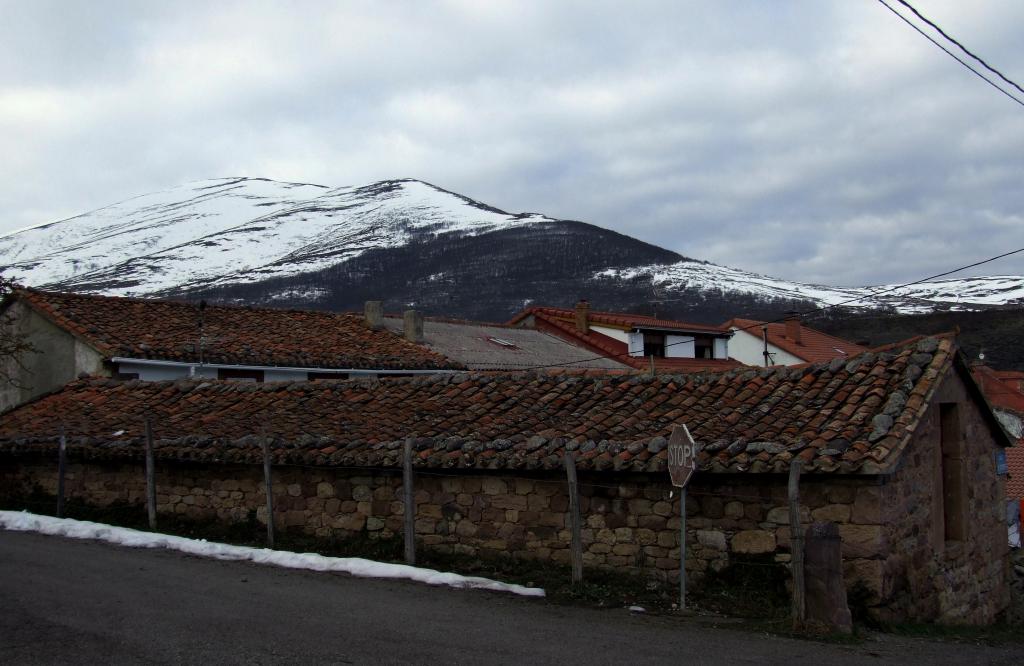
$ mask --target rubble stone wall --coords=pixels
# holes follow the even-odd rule
[[[994,454],[998,447],[988,424],[973,400],[968,399],[966,384],[951,370],[950,377],[939,386],[902,459],[902,466],[882,490],[882,544],[892,554],[863,572],[879,596],[873,600],[886,609],[882,619],[897,620],[904,617],[947,623],[990,624],[1009,604],[1009,548],[1005,515],[1004,478],[996,474]],[[965,539],[947,542],[944,521],[944,494],[955,491],[943,485],[940,404],[957,404],[963,450]]]
[[[570,559],[569,503],[564,475],[432,472],[416,473],[416,531],[419,544],[439,551],[484,556],[505,556],[568,563]],[[629,570],[674,583],[679,578],[680,493],[664,478],[642,475],[580,473],[579,484],[584,566]],[[687,492],[687,572],[695,581],[738,560],[789,563],[791,542],[785,475],[698,475]],[[401,534],[404,508],[400,473],[388,470],[364,471],[279,467],[274,472],[275,525],[319,536],[386,538]],[[261,523],[266,521],[263,470],[254,466],[159,463],[156,470],[158,514],[175,513],[192,519],[244,522],[253,514]],[[801,481],[801,520],[805,529],[811,520],[837,522],[844,540],[848,586],[863,578],[885,555],[881,548],[880,482],[872,477],[806,477]],[[140,464],[70,462],[66,482],[67,496],[93,505],[145,502],[144,474]],[[0,466],[0,488],[9,495],[27,495],[35,485],[51,495],[57,491],[56,464],[24,461]]]

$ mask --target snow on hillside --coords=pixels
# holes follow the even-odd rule
[[[180,287],[257,281],[316,270],[350,259],[372,249],[397,247],[407,243],[412,233],[458,232],[471,234],[548,220],[538,215],[513,216],[416,180],[386,181],[369,186],[329,188],[317,185],[278,182],[264,179],[232,178],[199,182],[137,197],[82,215],[0,236],[0,264],[7,274],[30,286],[97,291],[115,295],[146,295]]]
[[[749,293],[764,297],[806,299],[822,306],[844,304],[851,308],[873,308],[891,306],[904,313],[931,312],[937,305],[954,309],[969,309],[973,307],[1024,303],[1024,280],[1019,276],[948,278],[895,289],[893,285],[846,288],[802,283],[769,277],[715,264],[695,261],[683,261],[674,264],[644,266],[625,269],[607,269],[596,274],[594,278],[630,279],[649,278],[655,287],[670,291],[693,288]]]
[[[269,279],[298,276],[340,264],[373,250],[400,248],[417,238],[450,233],[472,236],[554,220],[541,215],[513,215],[417,180],[388,180],[361,187],[330,187],[253,178],[225,178],[194,183],[129,199],[85,214],[0,236],[0,271],[22,283],[37,287],[122,295],[159,295],[226,284],[251,284]],[[965,309],[1024,302],[1024,283],[1019,276],[944,279],[904,288],[869,299],[889,286],[846,288],[798,283],[693,260],[669,264],[644,265],[604,270],[592,275],[594,280],[648,278],[670,299],[672,291],[689,287],[755,294],[763,297],[794,298],[830,305],[857,299],[848,306],[865,308],[890,305],[904,312],[919,312],[941,307]],[[267,298],[315,302],[327,296],[322,286],[304,284],[300,280]]]

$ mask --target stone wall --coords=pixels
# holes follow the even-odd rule
[[[891,476],[805,475],[801,480],[801,522],[830,521],[839,524],[847,589],[881,620],[991,623],[1008,604],[1008,563],[1002,479],[994,473],[995,439],[955,373],[941,387],[903,455],[900,468]],[[551,473],[424,470],[416,475],[416,533],[421,546],[449,553],[569,562],[568,496],[564,475]],[[579,481],[585,567],[634,571],[668,583],[679,580],[679,492],[670,486],[666,475],[650,475],[581,472]],[[697,474],[687,498],[687,570],[694,581],[733,564],[744,565],[753,557],[785,564],[791,559],[786,476],[766,474]],[[284,466],[275,468],[275,525],[319,536],[386,538],[400,534],[403,522],[401,476],[396,470],[359,470]],[[245,521],[252,515],[266,522],[262,467],[220,464],[160,463],[157,469],[158,511],[200,520]],[[939,404],[960,404],[964,457],[967,539],[953,543],[944,538]],[[71,448],[67,495],[95,505],[144,502],[144,474],[138,464],[76,462]],[[0,458],[0,495],[25,495],[35,486],[56,493],[56,466],[52,460]]]
[[[427,472],[416,476],[416,531],[419,544],[439,551],[484,556],[505,556],[569,563],[568,491],[563,475],[539,474],[518,476]],[[666,479],[643,475],[581,474],[579,482],[585,566],[636,571],[667,582],[679,580],[679,494]],[[728,566],[739,556],[789,563],[789,518],[784,475],[707,475],[695,477],[687,496],[687,569],[693,581]],[[400,473],[283,467],[274,470],[275,525],[319,536],[390,537],[401,533],[404,509]],[[158,511],[200,520],[246,521],[252,511],[260,522],[266,522],[262,469],[254,466],[227,465],[158,464]],[[803,522],[830,520],[839,523],[845,542],[857,545],[856,555],[845,563],[854,575],[881,557],[878,480],[870,477],[805,477],[801,484]],[[145,488],[141,465],[70,463],[66,485],[68,496],[97,506],[116,502],[143,503]],[[36,484],[49,494],[56,493],[55,464],[24,461],[0,466],[0,485],[8,494],[25,495]]]
[[[1009,549],[1005,518],[1004,479],[996,474],[994,452],[998,449],[990,428],[974,401],[968,399],[966,386],[953,370],[937,391],[902,460],[902,466],[882,490],[882,542],[892,555],[871,565],[863,574],[871,580],[886,619],[906,617],[948,623],[987,624],[1009,605]],[[963,452],[964,485],[963,496],[966,533],[962,540],[947,540],[944,519],[945,494],[958,491],[943,483],[940,404],[957,404]]]

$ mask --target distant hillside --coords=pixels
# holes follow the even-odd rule
[[[983,351],[987,365],[999,369],[1024,371],[1024,308],[971,312],[939,312],[915,315],[839,313],[808,323],[816,328],[853,341],[864,341],[873,346],[897,341],[921,334],[931,334],[955,330],[959,327],[960,333],[959,340],[965,352],[973,361]]]

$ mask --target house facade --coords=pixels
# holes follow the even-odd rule
[[[724,323],[723,327],[733,332],[729,350],[730,357],[746,365],[765,367],[776,365],[795,365],[828,361],[834,358],[850,357],[868,351],[865,347],[816,330],[803,324],[798,314],[791,314],[782,322],[763,322],[739,318],[732,319]]]
[[[402,532],[402,450],[407,440],[412,446],[416,505],[415,535],[424,547],[467,554],[568,562],[570,501],[562,461],[570,453],[578,470],[585,567],[642,573],[666,584],[678,579],[680,511],[686,511],[687,570],[694,579],[735,565],[791,562],[787,475],[793,460],[802,462],[799,511],[803,528],[813,521],[835,522],[840,530],[845,581],[876,617],[889,621],[992,622],[1008,604],[1008,548],[1006,544],[1004,482],[996,463],[1008,441],[951,338],[927,338],[842,359],[792,368],[741,368],[722,373],[586,376],[547,372],[511,375],[467,374],[319,383],[250,384],[82,380],[6,414],[0,425],[0,488],[12,496],[38,487],[54,492],[57,433],[67,433],[71,495],[88,503],[139,502],[143,496],[142,448],[143,416],[150,417],[156,441],[158,510],[200,519],[244,521],[249,514],[318,536],[385,538]],[[685,423],[702,449],[686,506],[681,508],[666,471],[667,436]],[[261,438],[271,437],[276,515],[265,515],[262,478]]]
[[[52,292],[20,288],[11,293],[0,308],[18,335],[30,340],[37,351],[4,361],[13,382],[0,389],[0,412],[56,389],[80,376],[104,376],[126,380],[160,381],[185,378],[261,382],[343,379],[352,376],[389,376],[458,371],[465,367],[383,328],[367,324],[367,315],[215,305]]]
[[[647,370],[652,367],[661,372],[691,372],[709,370],[726,370],[739,366],[737,362],[730,359],[729,345],[732,332],[726,327],[681,322],[625,313],[594,312],[587,301],[579,301],[573,309],[545,307],[531,307],[518,314],[510,321],[508,325],[538,330],[558,336],[593,352],[638,369]]]

